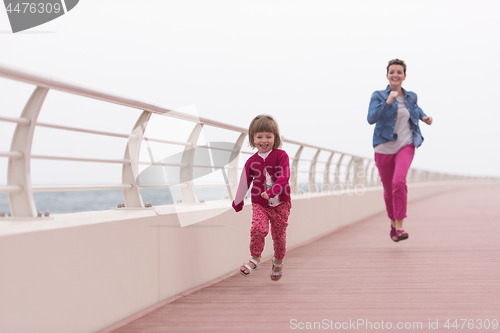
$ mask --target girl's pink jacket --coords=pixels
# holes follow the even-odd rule
[[[289,184],[290,173],[289,158],[286,152],[280,149],[273,149],[265,160],[256,153],[250,157],[246,163],[242,173],[236,195],[232,205],[236,212],[242,211],[245,196],[253,181],[251,193],[252,203],[260,204],[264,207],[268,207],[268,201],[260,196],[265,191],[271,199],[278,194],[281,202],[292,201],[290,196],[291,190]],[[271,188],[266,191],[266,169],[274,183]]]

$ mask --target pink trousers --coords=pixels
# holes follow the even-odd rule
[[[286,231],[288,224],[288,217],[290,213],[291,203],[289,200],[288,202],[284,202],[275,207],[264,207],[258,204],[252,203],[253,214],[251,232],[251,241],[250,246],[251,256],[257,258],[261,256],[265,243],[265,238],[269,231],[269,224],[271,224],[271,230],[274,247],[274,257],[279,260],[283,259],[286,253]]]
[[[406,177],[414,156],[415,150],[414,144],[412,143],[402,148],[397,154],[385,154],[375,153],[375,161],[384,189],[384,198],[388,217],[392,220],[400,220],[406,218],[407,206],[407,192]]]

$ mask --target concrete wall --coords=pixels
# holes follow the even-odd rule
[[[243,211],[236,214],[229,206],[229,202],[211,202],[195,206],[165,206],[141,210],[120,210],[60,215],[44,220],[0,221],[0,332],[51,332],[95,332],[174,295],[217,278],[237,269],[241,263],[249,258],[249,230],[251,223],[251,206],[247,203]],[[294,246],[384,210],[381,188],[367,189],[361,196],[355,193],[307,195],[295,196],[289,221],[288,246]],[[410,201],[439,192],[473,185],[469,183],[442,183],[410,185]],[[180,228],[178,212],[185,217],[214,216],[208,220]],[[263,257],[272,255],[272,242],[269,235]]]

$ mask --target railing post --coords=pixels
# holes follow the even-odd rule
[[[372,162],[372,160],[368,160],[368,162],[364,170],[364,179],[363,183],[365,187],[368,187],[368,173],[369,167]]]
[[[426,182],[429,180],[429,173],[426,171],[425,171],[421,174],[423,174],[423,181]]]
[[[125,207],[144,207],[140,190],[137,184],[138,171],[140,150],[142,141],[147,124],[151,116],[151,112],[144,111],[137,120],[129,137],[125,151],[124,159],[130,159],[132,164],[124,164],[122,168],[122,184],[131,184],[132,188],[123,190]]]
[[[350,161],[347,167],[345,181],[346,189],[348,189],[350,187],[351,183],[349,177],[350,179],[350,174],[353,163],[354,162],[356,158],[353,156],[352,156]]]
[[[411,183],[416,183],[417,181],[417,177],[416,177],[418,173],[418,170],[412,168],[410,169],[411,171]]]
[[[355,157],[353,163],[353,168],[354,172],[353,179],[353,187],[355,187],[360,184],[364,184],[364,182],[361,178],[360,173],[360,171],[363,175],[365,171],[363,166],[364,162],[363,158]]]
[[[334,189],[338,188],[337,187],[337,185],[340,186],[340,169],[341,163],[345,155],[346,154],[342,154],[340,158],[337,163],[335,173],[334,185]]]
[[[315,172],[317,160],[321,151],[321,149],[318,149],[311,163],[310,169],[309,172],[309,192],[312,193],[316,193],[319,191],[318,190],[315,179]]]
[[[407,183],[411,183],[412,181],[411,182],[412,176],[411,178],[412,174],[412,169],[410,169],[412,168],[408,169],[406,180]]]
[[[415,177],[417,181],[417,183],[421,183],[422,181],[422,174],[423,174],[422,170],[418,170],[417,173],[416,177]]]
[[[371,186],[375,186],[379,184],[378,183],[377,180],[378,180],[375,176],[375,171],[379,172],[376,166],[376,164],[375,162],[371,169],[370,180],[370,182]]]
[[[331,162],[334,155],[334,153],[333,151],[328,159],[325,167],[323,184],[323,189],[329,191],[331,190],[330,181],[329,175],[330,171]]]
[[[237,140],[236,144],[239,148],[239,152],[236,152],[237,156],[235,157],[231,155],[230,169],[228,171],[228,182],[233,185],[231,187],[228,183],[228,191],[231,201],[234,200],[234,196],[236,195],[237,190],[239,181],[238,176],[239,154],[242,148],[244,141],[246,137],[246,133],[241,133]]]
[[[298,184],[298,164],[300,157],[301,154],[304,147],[300,146],[296,154],[292,164],[291,173],[291,183],[292,193],[295,194],[299,193]]]
[[[19,158],[9,158],[8,167],[8,174],[7,181],[9,186],[20,186],[21,190],[14,192],[9,192],[9,196],[10,212],[13,217],[36,217],[37,215],[32,189],[30,170],[32,142],[38,116],[49,89],[40,87],[36,87],[22,112],[21,117],[30,121],[28,125],[22,124],[17,124],[12,140],[11,147],[11,152],[19,152],[23,156]]]
[[[188,165],[180,168],[180,180],[188,186],[186,187],[182,187],[181,190],[182,199],[183,203],[198,203],[194,187],[193,176],[193,168],[195,152],[195,148],[197,144],[198,139],[203,127],[203,123],[197,123],[193,129],[187,141],[192,144],[185,147],[181,162]]]

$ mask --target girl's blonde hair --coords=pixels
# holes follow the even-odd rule
[[[251,147],[255,149],[254,137],[256,133],[264,132],[273,133],[274,135],[274,142],[273,149],[280,148],[282,144],[279,132],[279,128],[277,123],[272,116],[262,114],[257,116],[251,121],[248,132],[249,136],[249,142]]]

